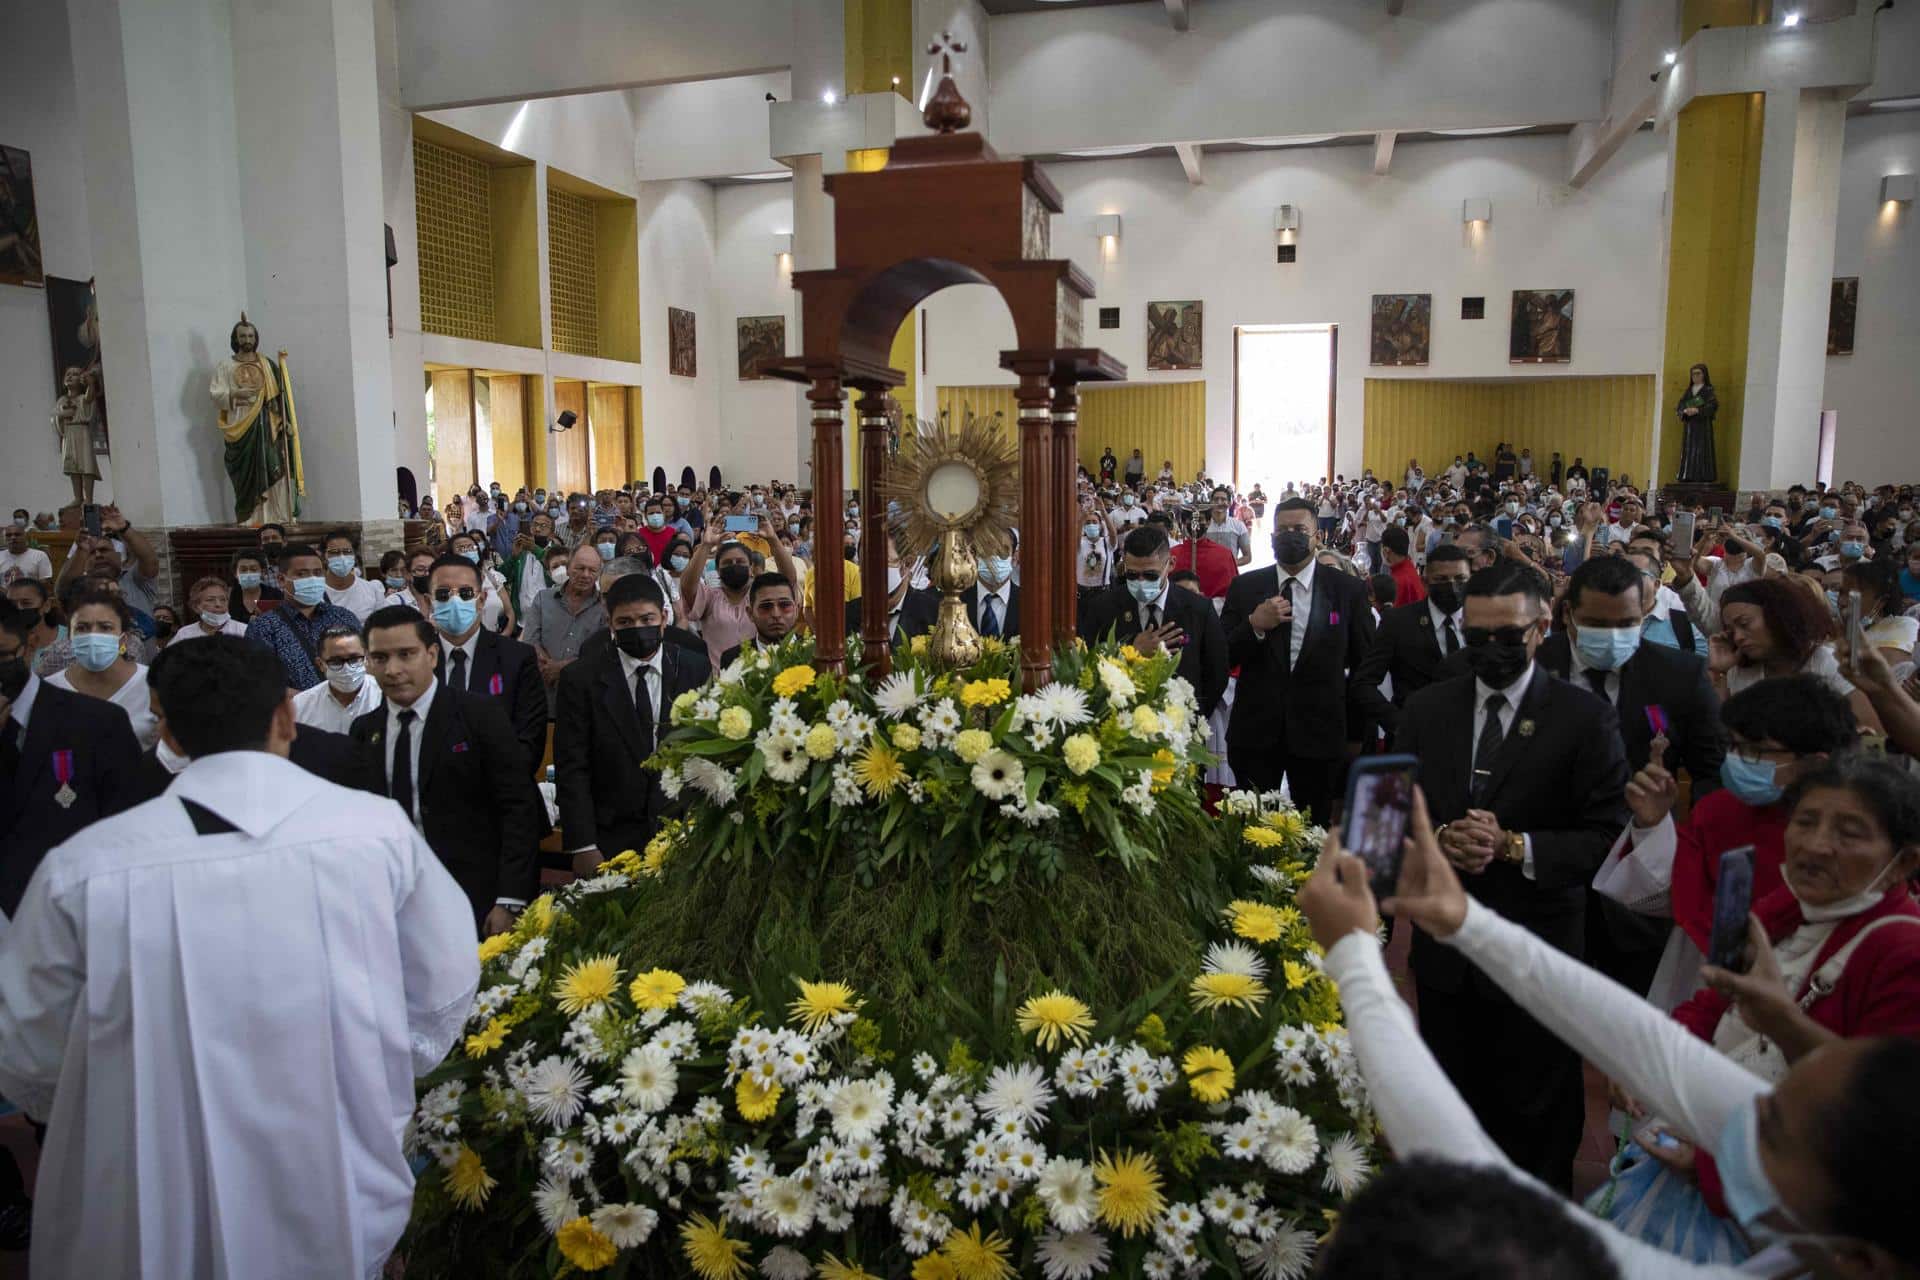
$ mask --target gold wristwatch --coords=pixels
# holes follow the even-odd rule
[[[1502,853],[1503,860],[1518,866],[1523,865],[1525,858],[1525,838],[1522,833],[1506,833],[1505,842],[1505,847]]]

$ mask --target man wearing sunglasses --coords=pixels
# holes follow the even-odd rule
[[[1550,613],[1546,576],[1527,564],[1503,559],[1468,578],[1463,609],[1466,674],[1438,680],[1408,699],[1395,732],[1394,749],[1420,758],[1420,777],[1442,850],[1473,896],[1575,958],[1583,957],[1587,887],[1626,821],[1626,759],[1614,705],[1557,677],[1537,657]],[[1580,1059],[1455,950],[1416,932],[1412,953],[1421,1033],[1486,1130],[1516,1165],[1566,1193],[1585,1121]]]
[[[441,678],[448,689],[498,699],[513,725],[514,735],[527,755],[527,767],[530,772],[544,763],[548,714],[547,699],[532,646],[484,629],[479,621],[489,590],[478,566],[459,556],[444,556],[434,562],[429,574],[428,593],[432,620],[442,649]]]

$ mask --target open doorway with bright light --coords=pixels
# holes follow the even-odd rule
[[[1303,487],[1331,474],[1334,424],[1334,382],[1337,348],[1337,325],[1243,325],[1234,328],[1234,408],[1235,430],[1234,483],[1237,491],[1249,490],[1257,482],[1274,502],[1289,482]]]

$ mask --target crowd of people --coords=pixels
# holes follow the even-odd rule
[[[1383,751],[1417,757],[1422,797],[1397,898],[1377,906],[1335,838],[1304,897],[1399,1165],[1360,1199],[1324,1260],[1326,1274],[1414,1275],[1443,1240],[1477,1261],[1448,1273],[1586,1276],[1781,1269],[1813,1253],[1852,1276],[1916,1274],[1920,1254],[1889,1209],[1920,1128],[1906,1085],[1920,1022],[1920,917],[1907,886],[1920,861],[1919,523],[1912,486],[1815,485],[1741,495],[1734,512],[1683,507],[1587,464],[1498,445],[1489,457],[1246,490],[1106,451],[1079,476],[1078,635],[1175,655],[1214,731],[1210,786],[1284,792],[1316,822],[1335,824],[1353,761]],[[820,556],[843,559],[850,636],[865,593],[884,593],[893,645],[931,631],[938,602],[899,516],[774,481],[731,488],[627,486],[588,494],[474,485],[442,506],[423,498],[413,546],[369,548],[347,527],[306,542],[271,524],[228,567],[165,599],[154,543],[110,505],[55,568],[19,510],[0,554],[0,911],[0,1093],[49,1126],[31,1238],[43,1274],[188,1274],[305,1240],[322,1275],[379,1264],[397,1237],[410,1181],[399,1143],[410,1074],[444,1055],[472,1000],[474,939],[511,929],[549,874],[580,874],[651,837],[676,804],[645,767],[676,697],[813,622]],[[1588,1211],[1564,1208],[1585,1121],[1582,1060],[1611,1078],[1628,1139]],[[1706,965],[1722,857],[1750,848],[1753,914],[1742,967]],[[1017,636],[1022,609],[1019,540],[1010,556],[985,558],[964,606],[981,635]],[[1378,946],[1380,906],[1409,923],[1416,1016],[1390,985]],[[28,1239],[27,1196],[0,1173],[0,1245]],[[861,538],[885,538],[885,582],[860,581]],[[233,1224],[224,1195],[299,1219]],[[243,1137],[247,1120],[274,1106],[282,1142]],[[286,1150],[326,1132],[325,1173]],[[333,1033],[331,1068],[306,1060],[316,1025]],[[272,1010],[240,991],[277,973]]]

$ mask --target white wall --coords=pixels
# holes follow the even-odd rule
[[[16,0],[0,50],[0,142],[30,152],[44,266],[47,274],[86,281],[93,273],[84,179],[80,162],[81,132],[64,0]],[[52,511],[70,499],[71,488],[61,471],[59,448],[49,421],[56,393],[46,295],[41,289],[0,285],[0,439],[5,439],[6,483],[0,486],[0,506]],[[95,496],[111,501],[112,461],[103,461],[103,480]]]
[[[626,93],[632,114],[632,147],[635,170],[641,180],[665,180],[694,177],[718,177],[773,171],[776,167],[769,157],[768,93],[783,102],[791,96],[791,77],[786,70],[768,74],[635,89]]]
[[[428,119],[626,195],[636,191],[632,144],[635,126],[632,103],[624,92],[604,92],[563,98],[504,103],[427,112]]]
[[[775,255],[775,237],[792,231],[792,183],[768,182],[718,187],[715,191],[717,236],[712,303],[724,350],[715,353],[719,429],[717,463],[729,477],[796,479],[803,448],[800,407],[803,391],[800,385],[782,380],[739,380],[735,323],[740,316],[785,315],[789,352],[798,352],[798,297]]]
[[[706,468],[719,460],[717,386],[736,371],[732,316],[722,316],[715,287],[716,218],[714,188],[698,180],[640,184],[638,203],[642,369],[646,471],[662,465],[675,483],[683,466],[692,465],[704,479]],[[668,372],[668,306],[695,311],[697,378],[675,377]]]
[[[1880,180],[1886,173],[1920,173],[1920,110],[1859,114],[1848,119],[1840,180],[1838,231],[1833,274],[1860,277],[1855,354],[1826,358],[1826,406],[1839,411],[1833,480],[1856,479],[1869,484],[1920,478],[1920,431],[1916,431],[1916,409],[1920,401],[1920,205],[1880,205]]]
[[[1190,186],[1175,160],[1154,158],[1058,163],[1048,169],[1065,196],[1066,212],[1054,219],[1053,249],[1086,269],[1098,287],[1086,314],[1086,337],[1120,357],[1134,380],[1206,379],[1209,471],[1229,471],[1233,454],[1232,330],[1238,324],[1334,322],[1340,326],[1335,464],[1349,472],[1359,466],[1366,377],[1492,377],[1655,373],[1659,369],[1663,288],[1660,255],[1665,157],[1660,139],[1637,134],[1586,191],[1563,189],[1564,140],[1556,135],[1402,144],[1387,178],[1371,174],[1371,147],[1295,148],[1207,157],[1204,186]],[[994,366],[1009,325],[989,290],[944,291],[929,302],[929,383],[939,386],[1012,381]],[[1514,366],[1506,362],[1510,292],[1517,288],[1576,288],[1575,359],[1568,365]],[[1421,369],[1369,369],[1368,334],[1372,293],[1431,292],[1434,296],[1433,364]],[[1145,369],[1144,314],[1148,301],[1190,299],[1205,301],[1204,371],[1150,373]],[[1285,201],[1301,209],[1298,264],[1276,266],[1272,210]],[[1459,215],[1466,197],[1490,197],[1494,216],[1481,243],[1470,243]],[[1090,220],[1103,212],[1122,215],[1122,236],[1113,262],[1102,263]],[[1457,318],[1464,293],[1487,297],[1487,320],[1468,323]],[[1119,306],[1123,327],[1101,332],[1095,310]]]

